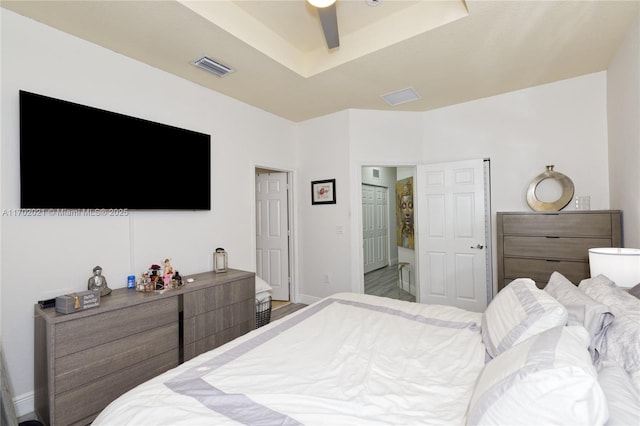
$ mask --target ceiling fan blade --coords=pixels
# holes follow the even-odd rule
[[[328,7],[322,8],[317,8],[318,12],[328,48],[331,49],[339,46],[339,37],[337,19],[336,7],[336,3],[334,3]]]

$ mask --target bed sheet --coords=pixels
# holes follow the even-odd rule
[[[485,363],[485,348],[481,339],[480,327],[482,314],[447,306],[419,304],[360,294],[340,293],[321,300],[280,320],[253,331],[227,344],[199,356],[131,390],[110,404],[93,422],[93,426],[116,425],[213,425],[236,424],[263,425],[363,425],[464,424],[466,410],[477,378]]]

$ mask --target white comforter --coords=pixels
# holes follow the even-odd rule
[[[485,351],[480,332],[481,314],[446,306],[418,304],[371,296],[341,292],[191,360],[137,387],[110,404],[93,423],[94,426],[111,425],[212,425],[235,424],[262,425],[369,425],[464,424],[465,414],[476,379],[484,365]]]

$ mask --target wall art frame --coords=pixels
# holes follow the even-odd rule
[[[323,180],[317,180],[311,182],[311,187],[312,205],[325,204],[336,204],[336,179],[327,179]]]

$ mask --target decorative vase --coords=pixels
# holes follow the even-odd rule
[[[574,185],[570,178],[563,174],[553,170],[554,165],[547,165],[545,171],[534,178],[529,185],[526,196],[528,204],[533,211],[558,211],[565,207],[573,199],[574,191]],[[561,186],[562,192],[561,196],[556,200],[552,202],[547,202],[539,200],[536,195],[536,189],[540,183],[547,179],[553,179]]]

